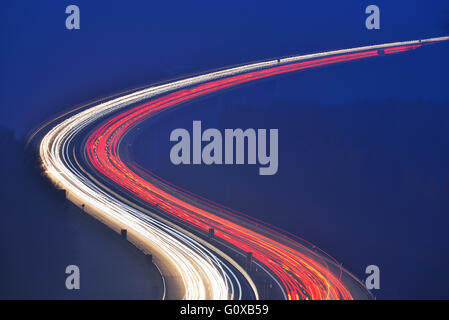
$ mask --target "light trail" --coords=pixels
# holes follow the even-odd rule
[[[140,211],[114,198],[96,185],[84,175],[70,159],[67,146],[80,128],[70,125],[54,128],[43,139],[42,144],[50,144],[52,148],[41,154],[42,161],[52,165],[53,169],[47,169],[47,173],[52,180],[58,183],[67,193],[67,197],[78,205],[82,203],[85,210],[92,214],[99,214],[115,221],[123,228],[133,231],[151,244],[152,252],[157,253],[161,259],[170,262],[170,266],[166,268],[170,274],[174,274],[181,279],[182,285],[178,297],[188,299],[227,299],[231,293],[238,298],[242,293],[227,280],[237,278],[219,259],[216,255],[196,241],[189,238],[175,229],[162,223]]]
[[[244,83],[290,72],[321,66],[410,50],[421,46],[447,40],[449,36],[340,50],[255,63],[209,73],[137,91],[100,104],[75,114],[57,125],[46,134],[40,145],[40,154],[44,168],[51,179],[67,192],[68,198],[77,203],[84,203],[86,208],[131,230],[138,236],[159,249],[160,259],[167,262],[180,277],[185,299],[225,299],[234,294],[235,289],[230,280],[239,278],[222,262],[223,254],[218,256],[204,245],[174,228],[124,202],[85,173],[72,160],[69,146],[85,128],[94,124],[116,110],[140,101],[152,98],[149,102],[122,112],[105,122],[90,135],[86,144],[88,158],[94,167],[105,176],[129,192],[166,213],[203,230],[214,228],[217,236],[240,250],[253,253],[254,258],[258,261],[279,279],[282,292],[287,299],[353,299],[353,294],[342,279],[342,268],[339,275],[334,270],[337,265],[330,259],[314,253],[307,247],[290,239],[280,238],[279,233],[260,225],[254,228],[243,217],[222,209],[218,214],[216,209],[158,179],[145,179],[134,171],[119,158],[118,148],[123,135],[138,123],[157,113],[199,96]],[[238,269],[250,285],[257,299],[258,295],[256,287],[248,274]]]

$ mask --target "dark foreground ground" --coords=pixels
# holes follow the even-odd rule
[[[133,246],[103,225],[68,202],[41,176],[40,171],[30,152],[25,152],[23,143],[16,140],[11,131],[1,128],[0,133],[0,147],[3,153],[0,159],[0,190],[2,207],[0,217],[0,299],[159,299],[162,294],[162,280],[154,265],[148,263],[144,255]],[[80,268],[81,290],[67,290],[65,286],[65,267],[72,264],[76,265]]]

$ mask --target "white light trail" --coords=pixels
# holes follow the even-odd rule
[[[40,144],[39,151],[43,166],[50,179],[67,192],[68,197],[71,201],[85,204],[86,210],[93,210],[97,213],[114,221],[134,232],[160,250],[160,259],[167,261],[181,278],[185,299],[228,299],[230,294],[240,296],[241,289],[236,276],[220,260],[216,255],[204,246],[175,229],[126,204],[104,190],[93,181],[71,161],[69,145],[84,128],[114,111],[167,92],[224,77],[235,75],[279,65],[321,57],[405,45],[410,45],[449,40],[449,37],[434,38],[369,46],[277,59],[234,67],[143,89],[96,105],[71,116],[55,126],[44,136]],[[239,270],[253,288],[254,294],[258,298],[257,290],[251,279],[244,271]],[[235,289],[230,279],[234,279],[238,285]]]

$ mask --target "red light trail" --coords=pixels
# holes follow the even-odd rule
[[[181,199],[168,190],[175,190],[170,184],[160,179],[155,183],[144,178],[120,159],[118,152],[121,139],[132,127],[158,112],[203,95],[252,81],[295,71],[381,55],[376,49],[362,52],[338,55],[294,63],[246,73],[211,81],[185,89],[178,90],[118,114],[100,125],[89,137],[86,144],[86,151],[93,166],[105,176],[149,204],[182,221],[207,232],[212,227],[215,231],[215,235],[245,252],[252,252],[254,258],[268,268],[281,282],[288,299],[352,299],[353,297],[338,275],[328,268],[326,261],[286,244],[278,239],[269,236],[270,232],[275,235],[280,234],[264,226],[264,232],[259,232],[248,226],[247,219],[229,211],[218,214],[192,203],[199,201],[187,193]],[[410,50],[422,45],[398,46],[385,49],[383,53],[388,54]]]

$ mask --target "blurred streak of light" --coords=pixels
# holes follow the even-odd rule
[[[339,62],[347,61],[379,55],[378,50],[382,49],[387,54],[413,49],[422,45],[448,40],[449,36],[428,39],[369,46],[305,55],[254,63],[213,72],[136,91],[99,104],[71,116],[52,128],[43,138],[40,145],[40,155],[43,166],[52,181],[85,204],[106,216],[111,218],[137,233],[160,248],[164,259],[170,262],[181,276],[186,299],[227,299],[234,289],[229,280],[229,269],[225,270],[220,259],[199,243],[185,236],[181,232],[163,224],[115,198],[103,190],[83,174],[70,159],[68,147],[80,131],[106,115],[137,102],[172,91],[169,102],[166,97],[160,99],[161,105],[147,109],[152,113],[196,96],[246,82],[288,72]],[[170,200],[169,204],[163,203],[168,211],[189,218],[183,210],[187,208],[214,222],[220,221],[220,225],[229,227],[226,232],[220,231],[216,234],[245,251],[257,249],[254,257],[266,265],[281,279],[285,298],[352,299],[351,294],[334,274],[327,270],[318,262],[303,256],[291,252],[291,248],[274,242],[270,239],[227,221],[223,221],[173,197],[151,188],[151,192],[157,191],[159,197]],[[140,178],[127,168],[121,167],[131,180],[134,184]],[[100,142],[103,136],[98,134],[91,142],[92,150],[97,148],[92,141]],[[192,89],[182,89],[202,83],[200,92]],[[211,226],[200,221],[189,221],[201,227]],[[257,299],[258,294],[251,279],[247,277]],[[149,185],[139,180],[141,190],[148,189]],[[144,112],[134,119],[140,120],[149,115]],[[254,246],[261,241],[265,244],[261,247]],[[116,164],[121,165],[120,158],[115,158]],[[128,111],[119,115],[127,116],[132,113]],[[97,170],[105,163],[98,162]],[[115,180],[119,184],[128,182],[121,180]],[[208,83],[213,81],[215,86],[211,87]]]

